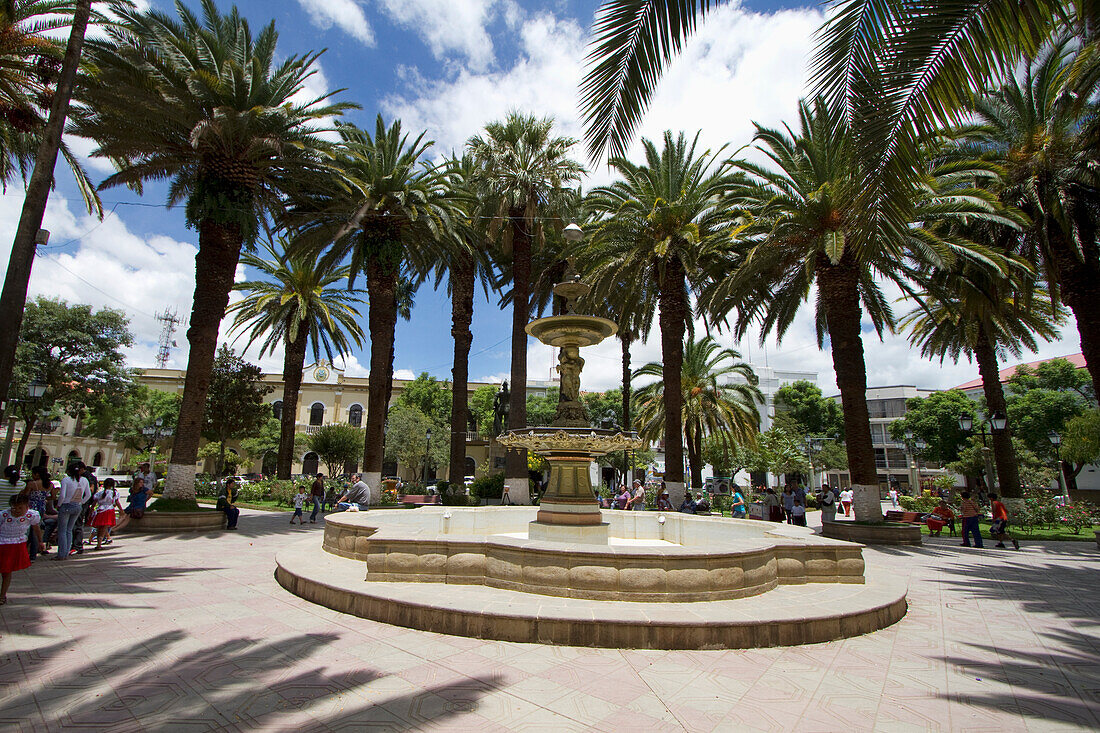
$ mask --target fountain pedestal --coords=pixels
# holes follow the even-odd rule
[[[529,539],[606,545],[608,541],[608,524],[603,522],[599,507],[593,498],[594,494],[590,476],[591,455],[587,453],[549,453],[545,456],[550,464],[549,486],[541,501],[536,521],[529,522]]]

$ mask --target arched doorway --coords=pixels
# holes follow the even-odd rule
[[[101,451],[95,453],[93,459],[92,465],[98,467],[103,465],[103,454]]]
[[[303,458],[302,465],[302,473],[308,475],[314,475],[318,473],[319,459],[318,455],[314,452],[307,452]]]
[[[464,476],[474,476],[476,471],[476,460],[468,455],[465,459],[464,472]]]

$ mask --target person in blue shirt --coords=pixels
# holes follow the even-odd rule
[[[731,507],[733,518],[745,518],[747,513],[747,506],[744,497],[738,488],[734,488]]]

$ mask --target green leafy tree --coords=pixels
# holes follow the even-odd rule
[[[89,412],[84,423],[86,433],[101,438],[112,436],[115,441],[132,451],[147,451],[151,448],[150,439],[143,431],[146,427],[155,427],[157,419],[161,421],[161,425],[171,427],[177,423],[180,401],[178,393],[157,390],[133,382],[121,396],[117,403],[106,403]],[[161,437],[157,442],[166,448],[171,438]]]
[[[732,202],[730,194],[736,181],[721,158],[723,151],[696,151],[698,136],[690,141],[682,133],[676,136],[665,131],[660,149],[653,141],[642,140],[645,164],[637,164],[619,155],[608,162],[621,179],[589,193],[588,205],[601,218],[584,261],[594,300],[615,300],[624,283],[644,282],[652,285],[659,311],[662,357],[658,364],[662,384],[674,384],[680,380],[686,366],[685,335],[694,324],[690,292],[699,292],[718,253],[728,249],[739,229],[741,212]],[[663,405],[652,404],[650,416],[637,415],[635,422],[642,427],[660,411],[666,454],[666,482],[674,505],[682,499],[683,469],[683,442],[680,438],[690,432],[699,438],[688,444],[689,460],[694,453],[692,479],[694,483],[702,433],[685,423],[684,393],[678,389],[662,390]]]
[[[277,53],[277,35],[272,22],[255,35],[236,7],[223,14],[213,0],[203,0],[201,17],[177,3],[178,19],[156,10],[117,9],[118,22],[105,29],[105,38],[88,40],[86,58],[97,71],[78,91],[79,107],[73,111],[72,132],[97,143],[93,156],[109,159],[118,170],[101,184],[101,188],[125,185],[140,192],[147,181],[169,181],[168,204],[185,203],[186,222],[198,232],[194,301],[187,334],[190,345],[179,422],[176,429],[165,492],[166,498],[193,499],[194,474],[220,324],[227,308],[241,249],[255,241],[266,216],[285,209],[285,193],[309,174],[331,169],[326,155],[334,147],[321,136],[324,121],[352,105],[328,103],[328,95],[312,95],[306,103],[294,101],[316,71],[318,54],[286,55]]]
[[[198,458],[204,460],[213,459],[216,466],[220,466],[217,470],[219,475],[234,474],[246,462],[247,458],[236,451],[230,448],[220,441],[205,443],[198,453]]]
[[[1076,479],[1084,466],[1100,461],[1100,410],[1092,409],[1067,421],[1058,451],[1058,458],[1062,463],[1062,472],[1071,489],[1076,489]]]
[[[831,441],[825,441],[820,449],[812,452],[814,466],[819,470],[826,471],[831,471],[836,470],[843,471],[848,469],[848,463],[847,452],[843,443]]]
[[[603,392],[586,392],[581,394],[581,401],[584,405],[591,425],[595,427],[602,427],[604,421],[608,421],[622,429],[629,430],[631,426],[622,424],[622,392],[620,387]]]
[[[397,399],[398,404],[417,408],[435,424],[440,424],[448,422],[450,418],[451,400],[451,388],[449,383],[441,382],[426,372],[423,372],[412,381],[406,384],[402,392]]]
[[[809,468],[803,445],[798,435],[784,429],[774,427],[759,435],[757,441],[756,462],[751,466],[752,470],[765,471],[778,475],[785,474],[805,474]]]
[[[132,384],[133,373],[124,367],[125,359],[122,349],[133,344],[127,318],[122,311],[106,308],[94,311],[90,305],[74,305],[40,296],[27,304],[23,317],[17,349],[13,382],[9,392],[12,413],[23,422],[24,428],[17,448],[16,462],[21,463],[27,443],[39,418],[64,413],[74,416],[90,413],[103,414],[120,406]],[[29,400],[26,396],[30,384],[36,381],[45,387],[44,395],[39,400]]]
[[[272,418],[271,407],[263,399],[274,389],[262,382],[263,372],[259,367],[248,362],[224,344],[218,351],[212,368],[210,385],[207,391],[207,404],[203,422],[203,435],[208,441],[218,443],[219,449],[216,464],[216,471],[219,476],[223,475],[225,467],[226,443],[232,440],[241,440],[264,428],[268,420]]]
[[[1054,359],[1031,368],[1025,365],[1017,368],[1016,372],[1008,381],[1009,393],[1007,397],[1008,416],[1016,434],[1031,451],[1049,461],[1054,461],[1054,448],[1049,439],[1050,431],[1065,433],[1067,424],[1072,418],[1085,414],[1091,406],[1086,396],[1092,396],[1089,376],[1064,359]]]
[[[482,385],[476,389],[469,399],[469,406],[470,414],[476,424],[478,431],[483,435],[491,434],[494,416],[494,399],[499,389],[494,385]]]
[[[722,348],[709,336],[697,341],[689,341],[684,345],[681,375],[674,383],[679,387],[683,438],[688,450],[693,489],[702,488],[702,442],[708,434],[726,437],[736,443],[752,445],[756,440],[760,423],[759,406],[765,401],[757,385],[758,379],[749,364],[740,361],[740,352]],[[635,392],[636,413],[640,425],[639,436],[652,442],[666,434],[668,418],[664,410],[667,404],[663,364],[650,363],[635,371],[635,376],[660,378]],[[666,473],[669,452],[666,438]]]
[[[253,461],[261,460],[261,473],[268,475],[276,473],[276,457],[280,443],[281,435],[281,422],[272,416],[248,437],[239,441],[240,446],[249,459]],[[295,455],[301,455],[305,450],[305,444],[295,436],[293,447]]]
[[[816,322],[819,347],[828,340],[842,402],[845,441],[858,521],[882,522],[878,501],[878,477],[866,398],[867,381],[864,348],[864,318],[879,337],[894,326],[894,313],[881,288],[883,279],[909,289],[908,273],[915,262],[931,268],[947,267],[961,260],[978,260],[999,269],[998,255],[951,232],[950,224],[976,219],[1014,226],[1014,222],[987,191],[957,188],[958,179],[984,177],[989,166],[981,161],[929,160],[921,163],[920,183],[897,190],[897,205],[908,214],[903,226],[885,219],[866,222],[860,202],[862,174],[843,112],[819,99],[800,103],[798,130],[758,128],[754,139],[771,164],[735,163],[750,180],[735,200],[752,214],[752,223],[743,235],[745,243],[719,271],[730,275],[720,278],[707,294],[705,306],[716,321],[736,311],[736,333],[742,337],[751,327],[783,337],[806,299],[816,290]]]
[[[889,427],[890,438],[895,442],[908,443],[907,432],[912,431],[915,440],[923,440],[927,445],[920,453],[926,459],[946,464],[958,460],[960,450],[968,441],[968,434],[962,431],[959,425],[960,416],[969,415],[977,424],[981,419],[977,404],[964,393],[958,390],[946,390],[934,393],[925,398],[916,397],[906,400],[906,416],[891,423]]]
[[[284,346],[282,401],[280,419],[280,435],[276,466],[278,479],[289,480],[294,456],[294,438],[298,412],[298,402],[306,354],[311,346],[315,362],[324,353],[330,361],[351,351],[352,345],[362,346],[363,332],[358,322],[360,314],[356,307],[361,302],[360,291],[336,286],[338,282],[351,276],[349,266],[328,267],[300,252],[292,252],[291,243],[280,238],[277,244],[263,243],[267,258],[251,253],[242,255],[241,263],[253,269],[258,278],[235,284],[234,288],[244,296],[228,309],[234,316],[231,332],[247,333],[248,345],[261,341],[260,358]]]
[[[959,450],[957,459],[946,464],[946,468],[954,473],[966,476],[976,477],[984,481],[988,490],[990,486],[985,455],[988,449],[983,443],[981,436],[971,436],[968,442]],[[1028,448],[1018,437],[1014,437],[1012,448],[1017,458],[1021,480],[1024,486],[1037,487],[1047,486],[1053,478],[1054,472],[1049,461],[1045,461]]]
[[[559,390],[555,387],[549,387],[544,394],[529,394],[526,399],[527,425],[534,426],[546,426],[551,424],[554,420],[559,399]]]
[[[327,467],[329,476],[335,476],[343,473],[345,464],[358,463],[362,455],[363,445],[362,429],[348,424],[333,424],[319,427],[317,431],[307,437],[307,448],[318,455]]]
[[[529,320],[533,253],[546,239],[545,222],[554,221],[576,194],[568,187],[579,179],[585,168],[570,157],[576,142],[573,138],[554,135],[553,120],[512,112],[504,121],[487,123],[483,133],[468,139],[467,149],[476,167],[469,181],[489,217],[488,236],[495,245],[495,254],[511,274],[512,325],[508,429],[519,429],[526,426],[527,342],[526,326]],[[509,450],[506,456],[505,474],[511,500],[521,504],[530,503],[526,461],[523,450]]]
[[[843,441],[843,414],[841,406],[837,401],[825,398],[820,388],[815,384],[807,380],[799,380],[779,388],[775,396],[775,405],[777,412],[785,413],[795,420],[804,434],[822,436]]]
[[[324,266],[347,261],[350,266],[349,287],[360,273],[365,274],[368,297],[368,322],[370,341],[370,374],[364,453],[364,479],[376,493],[380,488],[388,404],[392,386],[395,330],[399,311],[402,281],[410,277],[417,279],[428,272],[435,261],[438,240],[446,237],[459,210],[455,199],[450,195],[444,168],[425,165],[421,160],[434,143],[424,139],[424,132],[411,139],[397,119],[388,126],[378,114],[373,133],[348,124],[337,125],[342,145],[335,159],[343,180],[339,186],[320,180],[296,193],[286,219],[301,232],[297,244],[313,255],[325,250]]]
[[[719,434],[708,435],[703,441],[702,458],[705,464],[711,465],[715,476],[726,477],[732,477],[743,470],[749,470],[759,462],[759,458],[756,447],[737,443],[729,434]]]
[[[446,422],[435,423],[416,407],[398,404],[391,409],[387,428],[387,439],[385,447],[386,460],[396,461],[408,468],[413,468],[419,473],[423,482],[426,456],[430,468],[438,468],[449,458],[449,442]],[[427,430],[431,430],[431,439],[427,439]]]

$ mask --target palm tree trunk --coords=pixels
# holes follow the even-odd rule
[[[42,224],[50,192],[54,182],[54,171],[77,73],[90,14],[91,0],[78,0],[75,5],[72,25],[50,110],[35,157],[35,165],[28,183],[0,299],[0,323],[5,324],[0,330],[0,398],[8,394],[14,367],[15,354],[25,307],[27,291],[36,247],[35,241]],[[0,410],[0,423],[3,423],[3,410]]]
[[[1003,390],[999,376],[998,362],[994,345],[990,340],[986,326],[982,325],[979,330],[974,353],[983,382],[983,389],[990,414],[997,412],[1007,415],[1007,407]],[[1012,444],[1012,427],[1009,423],[1004,430],[992,434],[993,454],[999,479],[1000,496],[1007,498],[1022,498],[1018,467]]]
[[[294,448],[299,397],[308,342],[309,330],[302,324],[295,339],[287,344],[284,356],[283,378],[284,386],[280,419],[280,436],[277,457],[277,479],[290,480],[294,456]]]
[[[380,496],[385,427],[388,411],[387,396],[392,385],[392,353],[397,315],[395,295],[398,271],[371,257],[365,266],[368,292],[368,321],[371,345],[370,370],[368,386],[368,410],[365,435],[363,480],[371,487],[372,496]]]
[[[511,212],[513,257],[513,313],[511,355],[511,382],[508,429],[520,429],[526,427],[527,335],[525,328],[529,320],[531,277],[531,239],[522,210]],[[510,499],[514,504],[531,504],[526,453],[522,450],[509,450],[506,455],[505,475]]]
[[[239,226],[204,220],[199,224],[199,250],[196,256],[196,284],[192,311],[188,330],[189,352],[183,392],[164,492],[166,498],[195,499],[194,480],[197,456],[217,342],[219,327],[227,306],[243,241]]]
[[[697,420],[692,420],[693,425],[685,436],[688,450],[688,460],[690,468],[691,486],[693,490],[703,487],[702,471],[701,448],[701,428]]]
[[[685,300],[686,273],[678,258],[667,263],[661,276],[659,298],[659,323],[661,330],[662,354],[663,403],[665,416],[665,464],[664,479],[673,506],[677,506],[683,501],[685,489],[684,482],[683,427],[682,420],[683,398],[680,386],[682,381],[683,345],[688,306]]]
[[[1051,250],[1063,299],[1075,316],[1079,333],[1081,349],[1093,384],[1095,394],[1100,396],[1100,249],[1095,238],[1095,230],[1085,217],[1078,217],[1082,235],[1083,259],[1078,255],[1074,246],[1062,240],[1052,244]]]
[[[850,250],[846,250],[839,264],[833,265],[823,256],[819,256],[817,267],[820,295],[831,344],[832,357],[844,413],[845,439],[857,521],[879,523],[883,521],[876,463],[869,425],[869,415],[866,399],[866,369],[860,322],[862,313],[858,292],[859,272],[856,265],[850,261]]]
[[[468,362],[472,339],[471,329],[475,280],[475,263],[470,255],[458,255],[452,264],[450,278],[452,309],[452,335],[454,339],[454,353],[452,373],[452,396],[450,450],[448,480],[452,486],[463,486],[465,474],[466,442],[468,414]]]

